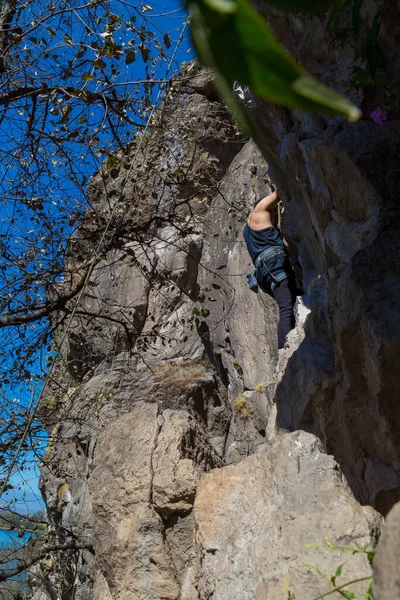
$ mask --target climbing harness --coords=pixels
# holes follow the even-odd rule
[[[290,266],[288,263],[289,260],[287,252],[283,247],[269,247],[259,254],[255,262],[255,268],[257,281],[259,286],[264,292],[268,293],[274,289],[281,281],[288,278],[288,272],[290,272]],[[266,287],[266,283],[268,280],[268,287]]]

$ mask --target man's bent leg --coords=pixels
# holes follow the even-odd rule
[[[294,307],[296,299],[296,282],[291,278],[286,278],[274,287],[272,294],[279,306],[280,316],[278,328],[278,348],[280,349],[284,347],[285,341],[288,334],[295,326]]]

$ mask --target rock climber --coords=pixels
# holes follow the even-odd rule
[[[279,306],[278,348],[283,349],[287,335],[295,327],[294,306],[298,293],[295,275],[283,240],[277,226],[276,208],[279,202],[279,196],[277,190],[258,202],[248,217],[247,223],[244,229],[244,238],[249,253],[254,265],[257,282],[261,290],[273,297]]]

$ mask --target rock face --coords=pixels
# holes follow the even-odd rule
[[[270,191],[273,177],[259,150],[239,133],[215,93],[210,76],[187,64],[154,121],[151,135],[137,142],[110,170],[105,165],[90,183],[91,210],[71,241],[66,263],[74,274],[82,271],[111,211],[114,215],[101,255],[62,350],[63,357],[39,412],[51,438],[40,481],[57,542],[82,545],[86,549],[65,551],[46,582],[46,595],[71,600],[178,600],[281,599],[289,591],[306,600],[328,591],[329,585],[302,564],[310,562],[330,577],[346,561],[341,579],[370,575],[369,563],[361,553],[347,562],[338,549],[326,556],[323,549],[305,551],[305,544],[323,544],[327,535],[339,546],[365,543],[378,535],[380,516],[370,505],[385,515],[400,497],[399,412],[396,396],[399,374],[399,216],[396,200],[398,181],[397,157],[399,124],[394,118],[381,126],[366,118],[355,125],[269,106],[255,99],[252,113],[263,139],[275,153],[285,175],[283,227],[293,255],[301,267],[305,295],[297,307],[297,325],[280,355],[277,350],[277,306],[269,296],[248,291],[245,276],[251,267],[242,236],[243,223],[256,200]],[[354,57],[351,46],[340,50],[326,38],[324,18],[281,15],[268,9],[271,26],[305,66],[323,79],[334,78],[342,91]],[[396,13],[385,7],[381,35],[388,61],[394,61]],[[362,37],[366,35],[377,8],[368,0],[363,3]],[[367,88],[358,98],[367,112],[380,98]]]
[[[99,437],[96,450],[96,466],[90,478],[90,485],[95,523],[94,537],[96,550],[96,558],[102,572],[107,574],[108,585],[113,598],[179,598],[182,585],[190,585],[190,567],[185,566],[194,553],[190,543],[192,525],[191,514],[197,485],[204,472],[219,465],[221,461],[212,448],[202,428],[187,411],[167,409],[160,414],[157,404],[138,402],[128,414],[116,419],[106,426]]]
[[[399,293],[397,267],[399,253],[399,215],[397,197],[400,171],[396,168],[399,127],[396,111],[383,127],[375,123],[368,116],[373,107],[384,102],[379,86],[368,86],[354,98],[364,110],[364,119],[355,124],[345,124],[339,120],[306,115],[258,103],[254,113],[266,144],[275,151],[287,180],[286,233],[297,247],[307,294],[305,301],[311,310],[306,326],[305,338],[289,361],[277,393],[278,422],[283,427],[313,431],[336,458],[344,470],[354,493],[361,502],[374,504],[384,515],[399,498],[399,408],[395,399],[399,384]],[[349,45],[341,51],[327,40],[324,19],[283,15],[262,3],[260,7],[278,36],[307,69],[331,85],[333,75],[337,89],[347,93],[349,89],[349,77],[356,60],[356,49]],[[380,43],[395,72],[400,68],[394,58],[397,44],[394,32],[398,18],[391,3],[383,13]],[[360,42],[367,36],[378,7],[375,2],[366,1],[362,7]],[[391,77],[387,84],[396,93],[396,84]]]
[[[385,527],[377,548],[377,552],[374,561],[374,597],[377,600],[398,600],[400,597],[400,503],[397,503],[388,514]]]
[[[326,581],[299,561],[299,556],[329,577],[337,570],[333,566],[336,559],[338,567],[342,561],[339,551],[329,555],[319,549],[306,549],[307,544],[320,543],[327,536],[332,543],[350,546],[355,543],[365,544],[379,531],[380,521],[372,508],[360,506],[348,490],[334,460],[325,454],[321,443],[312,435],[302,431],[278,436],[272,444],[264,446],[261,451],[235,465],[214,471],[204,476],[198,489],[195,505],[196,539],[199,550],[201,564],[200,597],[218,600],[232,600],[239,598],[246,600],[278,600],[286,597],[288,584],[298,598],[315,598],[327,590]],[[370,575],[370,567],[365,555],[359,554],[356,559],[347,563],[344,569],[345,582]],[[361,595],[367,589],[364,582],[349,588]]]

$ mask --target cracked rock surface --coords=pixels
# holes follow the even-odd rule
[[[313,565],[329,576],[335,560],[340,564],[341,554],[337,551],[329,555],[321,549],[306,549],[307,545],[321,544],[326,537],[333,543],[340,545],[367,544],[380,530],[380,519],[372,507],[361,507],[350,493],[333,458],[324,453],[322,445],[313,435],[303,432],[279,435],[270,445],[263,446],[257,453],[236,465],[217,470],[204,476],[199,487],[195,504],[196,539],[201,567],[200,598],[214,598],[218,600],[233,600],[239,597],[244,600],[278,600],[284,598],[288,587],[300,598],[313,598],[327,591],[326,582],[303,563]],[[370,566],[365,555],[360,554],[353,560],[347,562],[344,570],[346,581],[370,576]],[[361,595],[365,590],[365,583],[350,588]]]
[[[88,548],[56,559],[48,586],[35,600],[60,597],[64,600],[282,600],[288,588],[303,600],[328,591],[322,579],[302,564],[313,563],[330,577],[349,556],[304,548],[308,544],[323,544],[327,535],[340,546],[377,539],[382,517],[400,500],[399,417],[399,232],[397,151],[399,123],[395,118],[380,126],[367,119],[353,125],[254,102],[252,111],[264,140],[275,153],[286,176],[284,230],[306,293],[297,307],[297,324],[283,351],[277,353],[277,306],[269,296],[248,291],[245,276],[251,267],[242,236],[243,223],[256,200],[270,192],[273,173],[253,143],[242,137],[216,95],[209,75],[188,64],[157,117],[157,125],[137,155],[127,183],[125,166],[113,180],[105,167],[90,181],[91,210],[71,241],[66,260],[78,269],[98,237],[98,227],[119,199],[117,224],[96,270],[39,414],[51,437],[42,471],[41,486],[56,539],[61,543],[77,541]],[[337,61],[336,50],[324,37],[326,23],[319,17],[285,16],[264,7],[278,36],[317,77],[338,77],[337,89],[344,89],[352,50],[348,47]],[[370,576],[370,565],[361,554],[346,561],[345,577]],[[382,23],[382,37],[392,58],[395,13],[387,12]],[[374,10],[372,0],[363,2],[367,25]],[[360,100],[367,109],[375,100],[368,91]],[[379,560],[377,566],[382,582],[387,576]],[[382,547],[393,547],[390,535]]]

